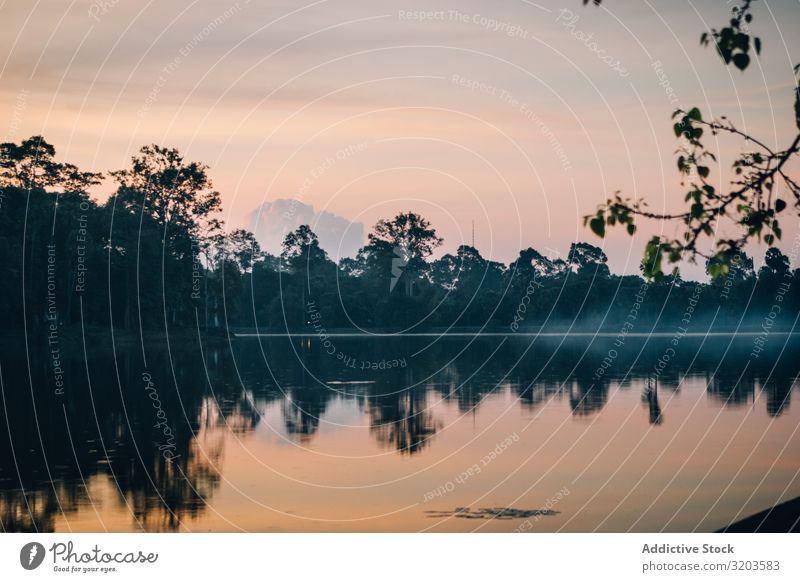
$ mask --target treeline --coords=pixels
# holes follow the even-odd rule
[[[185,161],[178,151],[154,145],[142,148],[127,168],[104,176],[55,161],[55,149],[39,135],[18,143],[0,144],[0,256],[4,271],[0,283],[0,316],[4,329],[57,334],[64,326],[135,331],[242,329],[307,331],[321,334],[335,329],[354,328],[420,331],[454,326],[518,332],[544,325],[554,329],[615,330],[628,322],[629,332],[648,331],[655,326],[691,325],[696,332],[713,327],[758,329],[768,320],[770,329],[793,326],[800,302],[796,271],[790,271],[789,259],[774,247],[767,250],[764,266],[756,274],[752,260],[743,253],[734,259],[731,270],[707,284],[682,280],[678,272],[657,282],[611,274],[603,250],[587,243],[574,243],[564,258],[549,258],[528,247],[509,265],[486,259],[472,246],[464,245],[434,261],[431,256],[444,242],[426,219],[410,211],[376,223],[356,257],[332,261],[308,225],[287,234],[279,257],[262,251],[252,233],[240,229],[226,231],[221,219],[221,196],[213,189],[206,165]],[[92,199],[87,192],[105,178],[114,180],[118,188],[103,204]]]

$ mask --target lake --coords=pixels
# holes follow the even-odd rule
[[[800,369],[800,337],[772,333],[759,354],[753,355],[754,335],[693,336],[668,334],[647,336],[581,335],[317,336],[252,336],[201,342],[185,337],[163,341],[96,342],[84,348],[79,338],[65,347],[57,362],[47,354],[45,342],[29,339],[29,350],[5,349],[1,358],[3,429],[0,438],[0,519],[4,531],[431,531],[542,532],[565,531],[712,531],[800,494],[800,421],[796,377]]]

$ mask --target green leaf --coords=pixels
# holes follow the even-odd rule
[[[647,242],[642,261],[642,266],[643,276],[647,279],[651,279],[655,278],[658,281],[662,275],[661,271],[662,257],[662,246],[658,237],[654,237]]]
[[[761,41],[759,37],[755,37],[754,39],[754,43],[756,54],[760,55],[761,49]]]
[[[738,53],[733,56],[733,61],[735,66],[739,69],[743,71],[748,67],[750,60],[749,56],[745,53]]]
[[[627,231],[630,236],[633,236],[636,231],[636,225],[631,223],[627,225]]]
[[[601,217],[594,217],[590,222],[590,228],[598,237],[603,238],[605,234],[605,220]]]
[[[780,212],[784,210],[786,208],[786,204],[785,200],[777,199],[775,203],[775,208],[776,212]]]
[[[704,178],[707,178],[709,174],[709,168],[705,166],[697,166],[697,170],[699,175]]]
[[[749,36],[744,33],[738,33],[735,37],[734,42],[735,46],[745,52],[748,50],[749,44]]]
[[[727,271],[725,263],[715,262],[710,262],[708,266],[708,272],[711,278],[715,279],[725,274],[726,270]]]

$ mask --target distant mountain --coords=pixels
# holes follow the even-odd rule
[[[326,211],[318,212],[311,206],[294,199],[279,199],[263,203],[250,214],[248,227],[255,235],[262,248],[273,254],[278,254],[285,235],[304,223],[309,225],[319,238],[321,247],[328,252],[330,258],[337,261],[343,257],[354,257],[364,241],[364,227],[362,223],[352,222],[345,218]]]

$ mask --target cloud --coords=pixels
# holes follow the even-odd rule
[[[309,225],[319,238],[321,247],[326,250],[331,258],[337,261],[342,257],[354,257],[364,241],[364,227],[362,223],[355,222],[326,211],[316,212],[314,208],[295,199],[278,199],[263,203],[250,214],[248,227],[255,235],[262,248],[273,254],[278,254],[286,234],[304,224]]]

